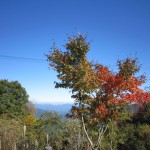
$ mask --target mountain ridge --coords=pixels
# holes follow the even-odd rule
[[[35,105],[36,111],[37,109],[36,116],[38,117],[43,113],[47,111],[55,111],[59,113],[59,114],[64,116],[65,114],[69,113],[70,110],[73,105],[73,103],[60,104],[56,104],[44,103],[45,104],[41,103],[43,104],[39,103],[36,103]]]

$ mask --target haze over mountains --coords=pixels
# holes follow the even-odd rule
[[[48,104],[50,103],[41,104],[37,103],[36,105],[35,103],[36,111],[37,109],[36,116],[38,117],[43,113],[47,111],[55,111],[59,113],[60,115],[64,116],[68,113],[69,113],[71,108],[74,104],[73,103],[59,104]],[[131,104],[128,110],[129,112],[133,112],[137,111],[139,107],[138,106],[137,104]]]
[[[73,103],[71,104],[72,103],[62,104],[46,104],[48,103],[44,104],[37,104],[39,103],[35,104],[35,106],[37,110],[36,116],[39,116],[46,111],[55,111],[62,115],[64,115],[68,113],[69,113],[70,110],[73,105]]]

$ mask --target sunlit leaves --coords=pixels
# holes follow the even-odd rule
[[[93,88],[95,85],[93,76],[94,77],[95,75],[93,69],[92,70],[93,64],[87,61],[86,53],[88,52],[89,48],[89,43],[86,42],[86,37],[85,37],[81,35],[77,35],[79,36],[70,37],[68,38],[68,42],[65,46],[66,50],[65,52],[62,51],[57,49],[56,47],[52,47],[53,51],[48,55],[47,56],[49,62],[51,67],[58,72],[58,75],[57,76],[59,80],[60,78],[60,82],[55,82],[56,84],[55,88],[67,88],[71,89],[72,92],[84,91],[89,92],[92,90],[93,92]]]
[[[68,43],[65,45],[66,51],[62,51],[54,46],[52,51],[47,57],[50,64],[52,68],[58,72],[58,78],[61,82],[56,82],[56,88],[62,87],[63,88],[67,88],[71,89],[72,94],[72,98],[76,100],[77,104],[72,109],[72,114],[77,118],[81,119],[81,113],[84,117],[86,123],[95,124],[99,124],[104,123],[112,119],[117,119],[124,106],[133,103],[137,103],[146,102],[150,101],[150,93],[143,90],[139,88],[146,80],[145,76],[135,77],[136,73],[140,70],[140,66],[138,64],[137,59],[127,58],[124,60],[118,60],[117,64],[119,69],[117,73],[112,72],[109,68],[101,64],[95,64],[88,61],[86,56],[90,46],[88,42],[86,42],[86,37],[81,35],[69,37],[68,39]]]
[[[138,66],[137,59],[127,58],[124,60],[118,60],[118,62],[117,62],[120,72],[119,70],[119,74],[125,78],[126,79],[127,79],[131,76],[136,74],[135,73],[139,71],[140,70],[140,66]]]

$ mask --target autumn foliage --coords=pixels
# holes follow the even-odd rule
[[[108,68],[101,65],[98,66],[95,72],[97,77],[97,83],[99,88],[98,89],[96,97],[94,101],[97,101],[100,105],[95,109],[100,118],[105,118],[107,117],[112,119],[117,117],[121,111],[121,108],[125,105],[133,103],[137,103],[138,104],[148,102],[150,99],[150,94],[146,92],[139,88],[145,81],[145,77],[144,76],[136,77],[135,74],[139,69],[138,70],[136,62],[137,63],[136,59],[127,58],[126,60],[122,61],[123,62],[118,61],[119,70],[118,73],[114,73],[108,69]]]
[[[150,93],[145,91],[140,88],[146,81],[144,74],[138,77],[136,75],[140,70],[137,58],[127,58],[124,60],[117,60],[118,71],[114,72],[104,65],[88,61],[87,57],[87,53],[90,48],[90,43],[86,42],[87,38],[79,34],[79,35],[68,38],[68,42],[65,46],[65,51],[60,50],[54,45],[51,52],[47,56],[50,65],[58,74],[57,76],[60,82],[56,82],[55,88],[68,88],[72,92],[72,96],[75,100],[75,105],[71,108],[71,113],[66,116],[68,117],[75,118],[79,120],[82,125],[82,130],[86,136],[91,149],[96,150],[100,149],[102,141],[107,130],[107,135],[110,135],[114,133],[114,126],[123,119],[125,119],[130,105],[134,103],[140,106],[150,101]],[[113,141],[111,136],[110,146],[112,150],[112,146],[113,148],[112,141]]]
[[[84,36],[78,35],[79,36],[68,37],[68,43],[65,45],[66,51],[62,51],[55,47],[56,46],[52,47],[52,51],[50,53],[47,57],[51,67],[58,72],[57,76],[61,82],[56,82],[56,88],[67,88],[71,89],[72,94],[72,98],[74,98],[76,103],[72,108],[70,116],[81,119],[81,113],[83,117],[84,115],[85,121],[89,124],[97,124],[106,123],[110,120],[117,119],[124,106],[134,103],[140,104],[145,103],[150,101],[150,93],[146,92],[140,88],[146,80],[145,76],[136,77],[136,73],[139,72],[140,68],[138,65],[137,59],[131,58],[127,58],[124,60],[118,60],[117,64],[118,68],[118,72],[116,74],[107,67],[101,64],[94,64],[93,62],[89,62],[86,55],[89,50],[89,44]]]

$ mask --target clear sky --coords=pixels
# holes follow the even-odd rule
[[[145,86],[149,85],[150,71],[150,0],[0,0],[0,79],[7,79],[11,81],[18,80],[27,91],[30,97],[30,100],[34,102],[45,103],[61,103],[74,102],[70,97],[71,95],[68,90],[62,89],[54,89],[54,81],[57,80],[55,71],[49,70],[45,55],[49,50],[54,40],[59,48],[64,49],[63,45],[67,42],[67,35],[77,34],[79,32],[83,34],[87,33],[89,42],[91,40],[91,49],[88,54],[89,60],[95,60],[95,61],[111,67],[115,72],[116,68],[116,60],[128,57],[126,56],[138,57],[141,65],[142,63],[141,73],[145,73],[148,79],[148,82]],[[25,58],[40,59],[40,61],[36,60],[30,61],[27,59],[20,59]],[[16,59],[9,56],[17,57]]]

